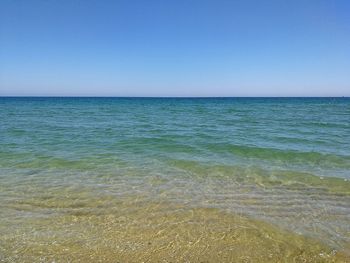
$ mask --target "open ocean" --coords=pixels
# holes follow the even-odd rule
[[[160,221],[166,224],[168,217],[154,216],[163,212],[162,216],[178,211],[171,220],[173,225],[182,221],[193,222],[207,216],[213,219],[202,227],[211,226],[211,230],[191,232],[194,236],[215,232],[220,226],[227,225],[231,215],[262,224],[291,235],[291,240],[302,237],[326,247],[327,257],[332,257],[336,252],[350,254],[350,98],[77,98],[1,97],[0,105],[0,261],[37,262],[65,262],[89,255],[91,261],[125,258],[130,251],[138,255],[132,262],[137,262],[147,254],[146,245],[153,246],[153,253],[163,246],[156,234],[162,235],[167,244],[176,239],[171,227],[162,229]],[[195,231],[189,227],[181,242],[181,230],[177,230],[180,236],[178,245],[174,244],[173,250],[189,257],[182,259],[190,261],[195,252],[191,247],[202,244],[210,247],[210,236],[204,236],[193,241],[190,249],[183,245],[191,238],[188,231]],[[188,219],[186,211],[197,211],[201,216]],[[225,251],[232,243],[228,242],[215,249]],[[155,226],[159,227],[149,242],[150,232]],[[271,245],[276,257],[282,250]],[[297,251],[307,251],[296,241]],[[119,238],[118,245],[110,245]],[[135,227],[150,226],[141,230]],[[151,215],[156,217],[144,222]],[[268,238],[268,231],[261,236]],[[209,225],[216,220],[218,225]],[[221,229],[224,239],[225,231]]]

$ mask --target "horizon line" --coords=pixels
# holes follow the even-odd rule
[[[350,96],[104,96],[76,95],[24,95],[0,95],[0,98],[176,98],[230,98],[350,98]]]

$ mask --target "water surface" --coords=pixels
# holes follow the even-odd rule
[[[346,98],[219,98],[203,99],[113,98],[0,98],[0,229],[3,234],[0,238],[0,260],[37,261],[80,259],[86,261],[87,251],[91,251],[91,260],[111,260],[112,256],[134,262],[144,259],[155,261],[170,257],[197,262],[202,251],[222,251],[228,262],[236,257],[245,260],[277,261],[286,258],[330,261],[336,252],[350,254],[350,100]],[[254,229],[258,232],[242,232],[242,229]],[[173,241],[172,249],[162,247]],[[160,256],[150,259],[150,252]],[[267,247],[256,249],[263,242]],[[140,230],[141,224],[150,228]],[[123,233],[129,237],[120,238]],[[177,243],[176,232],[180,235]],[[283,236],[289,236],[289,242]]]

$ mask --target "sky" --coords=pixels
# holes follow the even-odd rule
[[[69,0],[0,0],[0,96],[350,96],[350,1],[324,0],[275,0],[243,0],[114,0]]]

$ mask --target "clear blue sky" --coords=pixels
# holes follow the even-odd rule
[[[0,0],[0,95],[19,95],[110,96],[350,96],[350,1],[322,0],[261,1],[209,0],[170,0],[148,1],[66,0]]]

